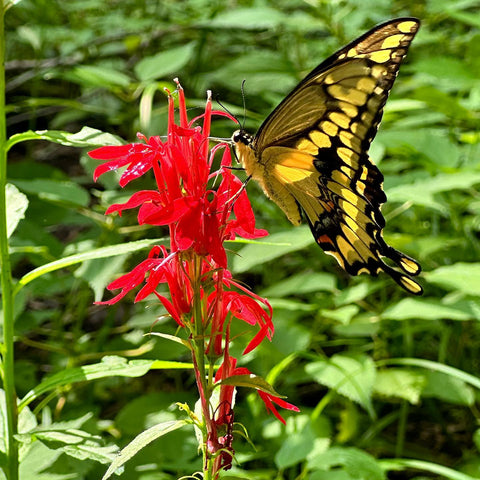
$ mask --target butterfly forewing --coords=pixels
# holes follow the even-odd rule
[[[383,175],[368,157],[368,149],[380,122],[384,106],[397,74],[401,62],[419,26],[418,20],[411,18],[401,18],[380,25],[337,52],[311,72],[268,117],[251,143],[236,146],[247,173],[260,182],[267,195],[281,207],[293,223],[299,223],[301,214],[307,219],[317,243],[328,253],[332,254],[347,272],[354,275],[365,272],[376,275],[382,270],[387,273],[404,288],[414,294],[421,294],[422,288],[408,276],[420,273],[419,264],[386,244],[381,234],[385,223],[380,209],[386,198],[382,188]],[[384,263],[382,257],[391,258],[407,275],[401,273]]]
[[[255,138],[255,145],[258,150],[304,132],[306,128],[313,128],[326,113],[335,112],[344,113],[350,118],[359,120],[363,127],[375,129],[381,119],[382,110],[394,81],[400,64],[407,51],[409,46],[419,27],[419,20],[412,18],[401,18],[378,26],[340,50],[323,62],[308,75],[280,104],[269,116],[261,126]],[[361,135],[367,138],[370,132],[370,142],[375,133],[367,130]],[[361,110],[370,110],[370,116],[365,113],[363,119]]]

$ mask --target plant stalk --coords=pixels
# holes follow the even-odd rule
[[[18,447],[14,437],[17,432],[17,419],[18,415],[14,376],[14,301],[11,268],[8,244],[7,227],[6,187],[7,167],[7,153],[6,142],[7,138],[6,125],[5,100],[5,40],[4,19],[6,8],[4,0],[0,4],[0,253],[3,320],[3,336],[1,373],[5,395],[6,413],[5,438],[5,444],[7,461],[5,474],[8,480],[18,480]]]
[[[201,403],[206,435],[204,439],[203,452],[203,476],[204,480],[215,480],[218,476],[214,470],[215,462],[211,455],[209,442],[216,443],[217,438],[216,429],[210,413],[210,398],[211,392],[209,384],[211,380],[206,378],[205,355],[205,338],[206,338],[203,314],[201,294],[201,259],[195,254],[192,262],[193,268],[193,276],[192,280],[193,288],[193,306],[194,328],[194,338],[192,355],[195,368],[196,379]]]

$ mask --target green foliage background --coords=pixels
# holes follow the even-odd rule
[[[302,410],[300,414],[289,414],[286,429],[266,413],[254,393],[239,391],[235,419],[246,427],[254,447],[237,432],[235,444],[239,464],[224,477],[234,479],[381,480],[443,478],[463,480],[480,477],[479,381],[480,311],[480,194],[480,21],[478,0],[363,0],[165,1],[22,0],[7,13],[9,134],[32,130],[56,129],[76,132],[86,124],[133,142],[136,132],[160,135],[166,133],[166,87],[174,90],[173,77],[179,77],[188,97],[192,117],[201,112],[207,88],[242,119],[241,82],[246,79],[246,127],[253,132],[277,103],[307,73],[331,53],[376,24],[396,16],[414,15],[423,22],[394,88],[371,153],[385,175],[386,242],[418,259],[425,270],[420,279],[426,291],[422,298],[411,298],[388,278],[349,277],[315,246],[307,227],[294,228],[254,184],[247,185],[260,227],[269,229],[274,246],[231,244],[234,274],[274,304],[275,338],[243,360],[250,370],[266,378]],[[161,338],[143,336],[151,330],[175,334],[173,322],[164,319],[154,299],[133,306],[131,296],[114,307],[94,306],[111,278],[142,260],[145,251],[86,261],[77,267],[52,272],[26,285],[17,296],[17,385],[19,396],[29,403],[27,393],[49,376],[92,363],[93,370],[39,393],[22,414],[22,479],[94,479],[102,477],[115,446],[123,446],[141,431],[160,422],[182,417],[173,402],[195,403],[194,377],[188,369],[169,369],[155,360],[189,361],[186,350]],[[162,237],[167,232],[136,226],[134,216],[104,218],[105,207],[128,197],[132,191],[119,191],[114,174],[97,184],[91,182],[94,163],[78,150],[53,143],[31,142],[12,149],[8,180],[29,197],[29,206],[12,239],[14,273],[17,277],[56,259],[123,242]],[[200,469],[193,430],[180,429],[151,444],[127,464],[122,478],[136,480],[170,480]],[[125,376],[100,378],[92,373],[103,356]],[[235,126],[224,120],[215,120],[211,133],[228,138]],[[146,371],[132,370],[122,358],[145,361]],[[244,346],[237,340],[231,351],[238,355]],[[145,187],[149,180],[141,180],[133,188]]]

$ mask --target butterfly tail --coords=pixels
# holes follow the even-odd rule
[[[399,266],[405,273],[409,275],[414,276],[418,275],[421,271],[421,267],[419,263],[415,260],[390,246],[385,244],[386,249],[383,249],[382,254],[383,255],[389,258]]]
[[[386,273],[391,276],[391,278],[405,290],[410,293],[416,295],[423,295],[423,289],[420,284],[408,276],[394,269],[387,265],[384,265],[383,270]]]
[[[392,268],[384,263],[383,268],[382,269],[397,283],[408,292],[415,295],[421,295],[423,291],[422,287],[414,280],[409,276],[417,276],[421,271],[421,266],[417,261],[388,245],[384,244],[382,255],[389,258],[403,270],[407,275],[404,274]]]

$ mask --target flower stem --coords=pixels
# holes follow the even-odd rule
[[[5,3],[1,1],[0,8],[0,252],[3,317],[3,344],[1,348],[2,357],[1,374],[5,393],[6,411],[5,439],[6,455],[6,469],[5,473],[8,480],[18,480],[18,447],[14,437],[17,431],[17,399],[14,378],[14,327],[12,279],[8,244],[7,227],[6,186],[7,162],[6,133],[5,98],[5,72],[4,68],[5,58],[4,17],[6,9]]]
[[[212,378],[206,376],[205,357],[205,338],[206,340],[204,314],[202,306],[201,288],[202,258],[194,254],[192,261],[193,309],[194,327],[193,344],[192,354],[198,390],[199,392],[205,429],[205,433],[203,449],[203,456],[204,480],[215,480],[216,474],[212,471],[214,464],[211,454],[211,447],[215,451],[217,447],[217,434],[215,424],[211,416],[210,403],[211,388],[209,384]]]

